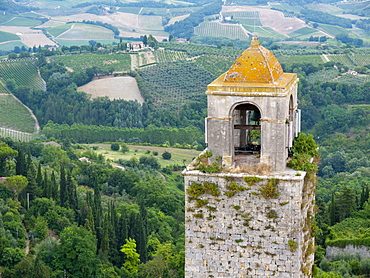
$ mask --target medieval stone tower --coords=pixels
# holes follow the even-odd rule
[[[300,114],[297,108],[297,86],[298,80],[296,74],[283,72],[282,67],[272,53],[260,45],[256,36],[248,49],[244,51],[229,70],[210,84],[206,93],[208,97],[208,116],[206,120],[206,136],[208,148],[184,170],[186,194],[186,251],[185,274],[186,278],[225,277],[239,278],[248,277],[310,277],[313,263],[314,241],[311,232],[314,202],[314,191],[312,179],[308,179],[305,172],[292,170],[286,166],[293,140],[300,128]]]

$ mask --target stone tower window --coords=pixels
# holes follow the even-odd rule
[[[232,112],[233,124],[233,132],[234,142],[233,140],[235,156],[255,155],[253,163],[254,164],[259,162],[259,156],[261,149],[261,127],[260,123],[261,115],[260,111],[258,107],[252,104],[248,103],[244,103],[236,106]],[[234,158],[238,161],[238,157]],[[252,158],[248,159],[252,161]]]

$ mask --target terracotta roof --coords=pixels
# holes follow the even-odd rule
[[[50,141],[48,142],[43,142],[41,143],[45,146],[50,145],[59,147],[62,146],[58,143],[54,141]]]

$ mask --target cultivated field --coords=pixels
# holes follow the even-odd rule
[[[21,39],[21,42],[24,44],[28,47],[48,45],[55,45],[55,42],[54,42],[45,36],[41,30],[35,30],[28,27],[14,26],[0,26],[0,31],[6,32],[18,35]],[[1,44],[0,47],[1,49]]]
[[[0,127],[8,128],[24,132],[29,132],[31,133],[36,131],[35,127],[36,123],[35,119],[32,116],[30,112],[22,103],[15,99],[12,94],[8,94],[0,93]]]
[[[114,33],[110,30],[101,26],[94,25],[88,24],[72,23],[74,24],[69,24],[68,29],[62,32],[58,35],[57,34],[56,39],[73,40],[77,38],[80,40],[105,40],[109,39],[113,40],[114,38]]]
[[[183,165],[185,169],[185,167],[201,152],[196,150],[192,149],[167,148],[163,147],[145,146],[133,145],[127,145],[130,150],[124,154],[119,151],[112,151],[110,148],[111,144],[89,144],[88,147],[98,146],[98,150],[95,151],[99,154],[104,154],[105,158],[116,162],[120,159],[124,159],[128,160],[134,157],[138,159],[142,156],[145,155],[157,157],[160,164],[163,167],[170,165]],[[165,151],[170,152],[172,156],[170,160],[163,160],[162,155]],[[153,156],[153,152],[158,152],[157,156]]]
[[[14,34],[6,32],[0,31],[0,43],[10,41],[16,40],[20,40],[20,37]]]
[[[44,80],[42,79],[38,71],[37,64],[37,59],[33,58],[26,58],[24,59],[8,60],[4,61],[0,61],[0,77],[5,81],[8,79],[14,79],[14,80],[18,86],[27,86],[33,88],[33,89],[44,90],[46,89]]]
[[[190,14],[187,14],[183,15],[171,18],[167,25],[168,26],[173,24],[178,21],[181,21],[188,17]]]
[[[88,20],[95,21],[99,21],[103,22],[108,23],[116,27],[121,31],[121,36],[127,36],[124,34],[130,33],[130,36],[134,36],[137,37],[141,33],[147,34],[148,32],[147,27],[151,30],[159,31],[163,31],[162,20],[162,16],[142,15],[132,14],[130,13],[117,12],[107,15],[97,15],[84,13],[82,14],[71,15],[67,16],[55,17],[53,19],[63,22],[76,21]]]
[[[344,10],[336,6],[327,4],[323,4],[319,3],[321,4],[307,4],[306,7],[311,10],[319,11],[329,13],[333,15],[339,15],[343,14]]]
[[[132,100],[136,100],[140,103],[143,103],[144,101],[143,97],[142,97],[135,78],[127,76],[121,76],[119,77],[113,77],[100,79],[96,79],[83,86],[79,87],[77,91],[83,91],[92,96],[92,98],[103,97],[107,96],[110,100],[117,99]]]
[[[75,71],[82,70],[93,67],[93,66],[97,67],[102,70],[109,71],[113,68],[113,71],[125,72],[130,70],[131,66],[131,59],[129,54],[83,54],[79,55],[70,55],[56,56],[52,56],[49,58],[53,61],[62,63],[69,68]]]
[[[245,39],[245,40],[249,38],[249,37],[246,31],[241,25],[237,24],[225,24],[217,22],[204,22],[199,25],[199,26],[195,28],[195,34],[198,36],[224,37],[232,39],[238,39],[242,40]]]
[[[302,20],[295,18],[290,18],[284,17],[283,13],[275,10],[264,9],[248,6],[223,6],[222,13],[239,12],[259,12],[261,22],[263,27],[269,27],[275,30],[279,33],[288,36],[288,34],[293,32],[306,26]]]

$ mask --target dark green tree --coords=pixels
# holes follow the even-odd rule
[[[60,270],[66,272],[67,276],[79,278],[94,277],[94,273],[96,272],[98,262],[96,256],[97,247],[96,246],[96,238],[88,231],[83,227],[72,226],[64,229],[60,235],[60,245],[57,252],[56,264]]]
[[[346,218],[350,217],[352,212],[355,212],[357,209],[356,194],[353,189],[350,188],[346,186],[343,186],[338,194],[337,194],[335,202],[336,211],[337,211],[338,222],[342,221]]]
[[[68,171],[67,174],[66,183],[66,187],[68,198],[68,207],[72,209],[76,212],[77,212],[78,208],[78,204],[77,197],[75,181],[71,175],[70,171]]]
[[[18,154],[16,158],[16,175],[20,175],[27,176],[28,166],[27,168],[27,163],[24,151],[22,147],[20,147],[18,151]]]
[[[7,169],[6,164],[7,160],[8,160],[17,156],[18,154],[18,152],[9,147],[6,143],[0,143],[0,176],[6,177],[7,175]]]
[[[68,197],[67,188],[67,184],[65,172],[65,169],[63,165],[61,165],[60,172],[60,191],[59,189],[60,195],[60,205],[64,207],[68,206],[67,205]]]

